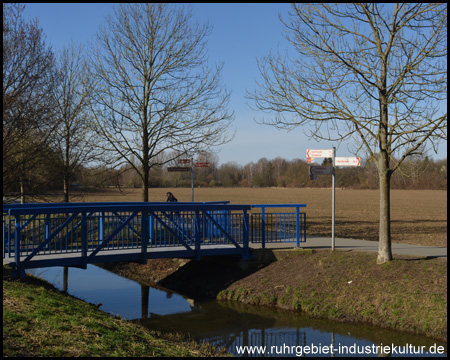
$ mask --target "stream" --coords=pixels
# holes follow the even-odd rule
[[[58,267],[26,270],[27,272],[46,280],[60,290],[65,290],[70,294],[87,302],[99,305],[100,310],[130,320],[139,322],[150,329],[172,332],[181,332],[194,338],[200,342],[204,341],[226,349],[231,354],[238,356],[271,357],[280,356],[330,357],[351,356],[409,356],[447,356],[447,343],[402,332],[382,329],[364,324],[345,324],[319,319],[314,319],[298,313],[266,307],[248,306],[234,302],[220,302],[214,301],[198,302],[164,289],[145,286],[93,265],[88,265],[86,270],[69,268],[65,283],[63,267]]]

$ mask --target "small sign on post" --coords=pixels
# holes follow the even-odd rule
[[[333,149],[324,149],[326,150],[321,149],[317,150],[318,149],[308,149],[307,152],[307,158],[332,158],[333,156]]]
[[[178,163],[181,164],[190,164],[191,160],[192,159],[178,159]]]
[[[310,176],[313,175],[328,175],[333,174],[333,167],[331,166],[310,166],[309,169]]]
[[[360,158],[358,157],[335,157],[335,166],[360,166]]]

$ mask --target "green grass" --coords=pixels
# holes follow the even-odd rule
[[[293,257],[275,262],[224,289],[218,295],[219,300],[237,300],[241,302],[256,305],[269,305],[303,312],[311,316],[339,321],[364,322],[391,329],[406,331],[446,341],[447,335],[447,261],[440,259],[396,259],[389,263],[381,265],[376,264],[376,254],[322,251],[318,251],[299,257]],[[265,279],[271,279],[269,284]]]
[[[135,323],[122,320],[117,317],[113,317],[97,309],[95,305],[89,304],[59,291],[45,281],[28,276],[23,280],[10,280],[9,271],[3,268],[3,356],[55,356],[64,357],[81,356],[85,357],[100,356],[116,357],[121,356],[159,356],[170,357],[193,356],[216,356],[220,354],[212,347],[207,345],[199,345],[191,341],[185,342],[180,336],[172,335],[163,335],[148,330]]]

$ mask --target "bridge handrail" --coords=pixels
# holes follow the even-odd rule
[[[187,202],[178,202],[174,203],[160,202],[150,202],[146,203],[142,202],[105,202],[101,203],[63,203],[39,204],[40,203],[29,204],[3,204],[3,213],[12,216],[38,214],[48,214],[64,212],[71,212],[75,211],[82,212],[94,211],[94,212],[127,210],[125,211],[166,210],[186,211],[205,210],[211,211],[218,210],[237,210],[242,211],[251,209],[251,205],[233,204],[233,205],[226,202],[201,202],[197,203]]]
[[[300,223],[301,223],[300,218],[300,208],[306,207],[306,204],[253,204],[251,208],[261,208],[262,230],[262,247],[265,248],[266,236],[266,229],[265,212],[266,208],[288,208],[290,207],[295,208],[296,222],[296,239],[297,247],[300,247],[300,238],[301,234]],[[305,213],[301,213],[304,215],[303,227],[304,227],[303,231],[304,241],[306,241],[306,217]]]
[[[301,207],[305,207],[308,205],[304,204],[253,204],[252,207],[259,208],[272,208],[279,207],[283,208],[290,207],[296,207],[294,208]]]

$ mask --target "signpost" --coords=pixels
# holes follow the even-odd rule
[[[186,172],[190,171],[191,173],[191,184],[192,198],[192,202],[194,202],[194,174],[193,167],[209,167],[212,165],[208,162],[199,162],[195,163],[194,164],[193,159],[179,159],[177,160],[178,164],[186,164],[190,166],[167,167],[167,171],[172,172]]]
[[[310,166],[309,168],[310,176],[319,175],[326,175],[333,174],[333,167],[331,166]]]
[[[307,151],[307,157],[312,158],[318,157],[319,158],[329,158],[333,157],[333,149],[320,150],[316,150],[310,149],[308,150]]]
[[[335,157],[335,166],[360,166],[360,158],[358,157]]]
[[[332,158],[332,166],[310,166],[309,169],[310,180],[316,180],[318,175],[325,175],[332,174],[332,251],[335,247],[335,170],[336,166],[360,166],[360,157],[336,157],[335,154],[336,150],[334,146],[333,149],[317,150],[307,149],[307,163],[313,163],[315,158]]]
[[[191,163],[191,159],[178,159],[178,163],[181,164],[189,164]]]

